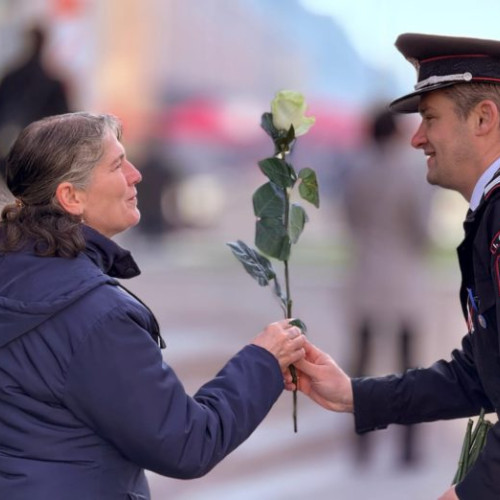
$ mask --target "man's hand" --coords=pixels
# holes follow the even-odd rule
[[[442,496],[440,496],[438,500],[459,500],[458,496],[456,495],[455,488],[453,485],[452,487],[447,490]]]
[[[306,354],[305,358],[295,363],[294,365],[297,371],[298,379],[298,389],[323,407],[330,410],[340,412],[353,412],[353,396],[351,382],[350,378],[346,374],[335,362],[330,356],[311,344],[306,338],[304,346]],[[284,373],[285,383],[286,390],[293,390],[296,388],[292,381],[291,374]]]

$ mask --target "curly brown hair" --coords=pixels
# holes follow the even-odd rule
[[[88,185],[93,170],[103,154],[103,140],[110,131],[120,140],[123,129],[118,119],[112,115],[78,112],[48,117],[30,124],[19,135],[6,157],[6,184],[16,199],[15,203],[6,205],[1,213],[0,224],[2,235],[0,242],[0,252],[9,252],[18,250],[28,243],[34,246],[35,253],[42,256],[74,257],[86,246],[81,227],[81,219],[65,211],[59,204],[55,195],[57,187],[61,182],[69,182],[79,189],[85,189]]]

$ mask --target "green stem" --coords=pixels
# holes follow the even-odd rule
[[[473,422],[470,418],[468,421],[460,455],[457,471],[452,483],[452,484],[456,484],[462,480],[465,475],[467,468],[467,464],[468,458],[470,451],[470,444]]]
[[[484,419],[485,412],[482,408],[479,417],[474,428],[473,427],[473,420],[469,418],[467,425],[457,470],[456,474],[453,480],[453,484],[455,484],[463,480],[463,479],[477,459],[486,442],[488,432],[492,425],[490,422]]]
[[[292,301],[290,293],[290,288],[289,267],[288,260],[284,260],[284,276],[285,280],[286,302],[286,317],[288,318],[292,318]]]
[[[284,260],[284,275],[286,299],[286,318],[292,318],[292,306],[293,302],[291,298],[290,276],[289,273],[289,264],[288,260]],[[284,188],[285,207],[284,212],[284,227],[288,235],[290,202],[290,196],[288,190]],[[293,409],[292,414],[294,431],[296,434],[298,430],[297,419],[297,388],[293,392]],[[295,367],[291,364],[289,368],[292,376],[292,381],[297,387],[297,376]],[[282,154],[283,158],[284,154]]]

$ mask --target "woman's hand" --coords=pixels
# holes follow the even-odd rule
[[[277,359],[280,365],[281,371],[287,371],[288,367],[302,359],[305,355],[304,347],[305,338],[298,327],[290,325],[290,320],[286,319],[278,322],[272,323],[265,328],[252,342],[252,343],[261,347],[272,353]]]

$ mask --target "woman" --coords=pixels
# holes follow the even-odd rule
[[[137,298],[122,288],[116,278],[132,278],[140,272],[130,253],[109,239],[139,222],[135,187],[142,176],[127,159],[121,142],[121,126],[113,116],[72,113],[35,121],[20,133],[7,158],[6,183],[17,201],[3,209],[0,230],[0,498],[12,500],[69,498],[77,500],[149,499],[144,469],[180,479],[202,476],[245,440],[262,420],[283,390],[283,370],[303,357],[303,340],[297,328],[284,321],[272,323],[228,362],[216,378],[203,385],[193,397],[188,397],[172,369],[162,361],[160,348],[163,344],[153,313]]]

